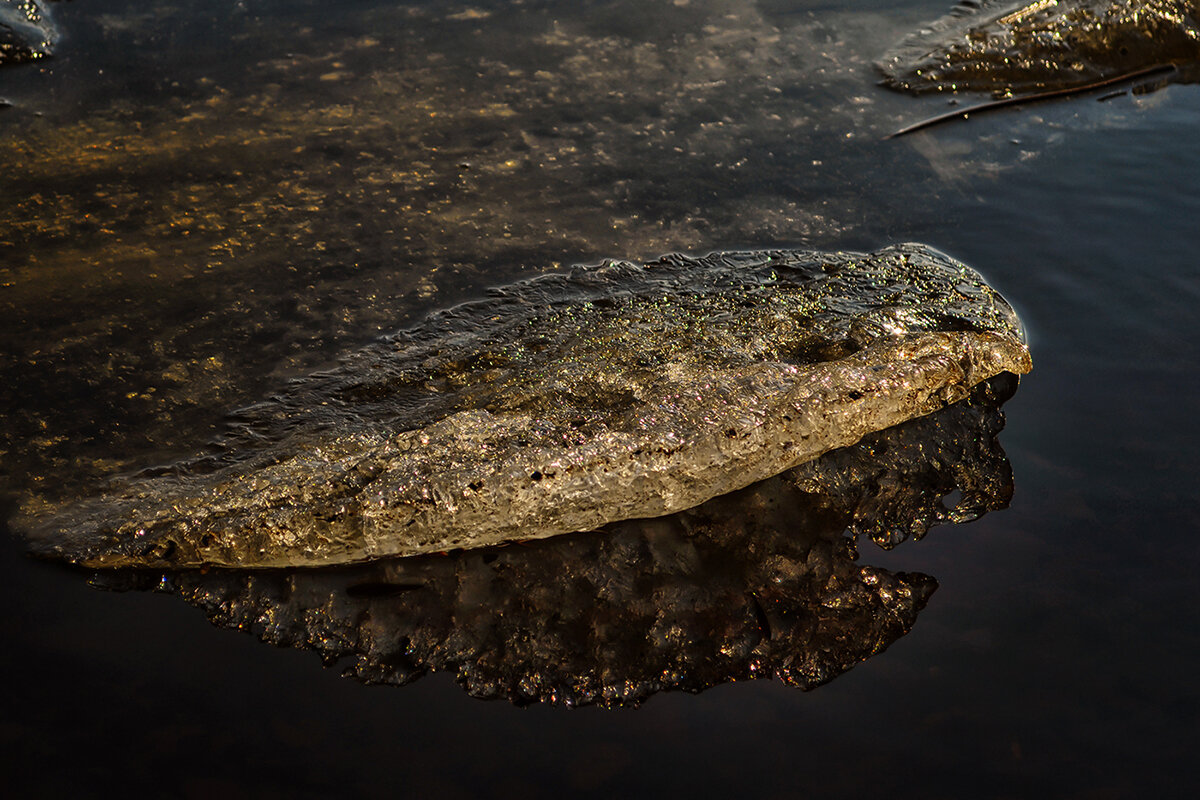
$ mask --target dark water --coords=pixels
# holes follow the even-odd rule
[[[124,469],[190,452],[219,426],[221,414],[424,312],[516,277],[568,263],[747,246],[873,247],[893,241],[924,240],[977,267],[1019,308],[1029,329],[1036,369],[1009,403],[1003,440],[1017,480],[1011,508],[885,552],[863,543],[862,562],[934,575],[940,585],[908,636],[812,693],[765,681],[729,683],[698,695],[661,693],[636,710],[520,708],[471,699],[441,673],[401,689],[364,687],[323,670],[317,658],[212,627],[194,608],[155,593],[97,593],[78,575],[22,558],[18,544],[5,537],[6,687],[0,730],[8,785],[42,794],[317,795],[660,795],[667,792],[766,796],[1063,797],[1187,796],[1197,776],[1191,751],[1200,713],[1197,590],[1197,340],[1200,98],[1192,85],[1097,102],[1089,97],[991,116],[884,143],[883,134],[946,107],[939,98],[917,101],[878,90],[868,64],[909,27],[943,12],[939,2],[840,6],[805,2],[419,4],[279,2],[142,3],[86,0],[54,6],[64,36],[55,59],[0,70],[0,165],[0,293],[4,479],[11,491],[70,495]]]

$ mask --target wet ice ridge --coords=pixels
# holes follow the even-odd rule
[[[30,498],[18,521],[36,553],[92,567],[278,567],[331,565],[476,547],[595,529],[618,520],[656,517],[688,509],[965,398],[973,385],[999,374],[1028,372],[1031,360],[1016,313],[975,271],[927,246],[907,243],[867,254],[788,250],[714,253],[700,259],[674,254],[646,264],[614,261],[495,288],[486,298],[432,314],[423,321],[347,356],[339,368],[296,381],[277,396],[237,414],[228,435],[194,458],[124,479],[104,496],[56,505]]]

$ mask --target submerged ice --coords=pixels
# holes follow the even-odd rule
[[[869,254],[804,251],[726,252],[697,259],[675,254],[647,264],[614,261],[496,288],[484,299],[445,310],[347,357],[339,368],[295,382],[276,397],[238,413],[228,434],[200,457],[131,477],[101,497],[60,507],[32,499],[20,520],[37,552],[94,567],[315,566],[476,547],[593,529],[617,520],[654,517],[687,509],[964,398],[974,384],[1003,372],[1022,373],[1031,368],[1019,321],[1010,306],[973,270],[930,248],[909,243]]]

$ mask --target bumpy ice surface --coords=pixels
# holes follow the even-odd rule
[[[1162,65],[1175,65],[1179,78],[1193,80],[1200,57],[1200,4],[1195,0],[1040,0],[1026,5],[998,0],[964,0],[948,15],[909,35],[878,63],[888,86],[917,93],[936,91],[985,91],[1000,94],[1017,94],[1077,86]]]
[[[36,551],[91,566],[290,566],[355,562],[590,530],[616,520],[657,516],[689,508],[966,397],[971,386],[1001,372],[1023,373],[1031,367],[1019,321],[1010,306],[971,269],[924,245],[899,245],[870,254],[791,251],[716,253],[699,259],[674,254],[645,265],[616,261],[494,289],[489,298],[432,314],[424,322],[353,353],[338,369],[298,381],[275,398],[243,411],[230,434],[203,456],[133,477],[100,498],[56,507],[36,500],[26,504],[22,521]]]

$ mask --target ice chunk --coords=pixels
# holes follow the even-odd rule
[[[236,429],[207,455],[134,477],[105,496],[60,507],[31,500],[19,520],[37,552],[94,567],[149,566],[273,567],[334,564],[482,546],[593,529],[616,520],[668,515],[762,480],[875,432],[963,399],[974,384],[1002,372],[1023,373],[1032,365],[1016,313],[974,270],[926,246],[908,243],[869,254],[804,251],[724,252],[699,259],[675,254],[647,264],[614,261],[496,288],[488,298],[446,310],[349,356],[340,368],[298,381],[277,397],[241,412]]]
[[[1085,86],[1125,75],[1141,75],[1156,67],[1174,66],[1177,80],[1195,81],[1200,63],[1200,4],[1195,0],[1039,0],[1026,4],[1005,0],[963,0],[949,14],[905,38],[877,63],[887,86],[912,92],[985,91],[1000,95],[1032,93]]]

